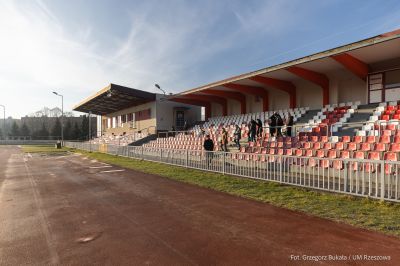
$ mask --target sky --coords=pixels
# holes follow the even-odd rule
[[[169,93],[176,93],[242,73],[249,72],[400,28],[400,1],[396,0],[306,0],[218,0],[170,0],[166,1],[102,0],[0,0],[0,104],[6,105],[6,116],[18,118],[39,110],[46,106],[52,108],[61,105],[61,100],[51,92],[56,91],[64,96],[64,109],[68,110],[90,95],[112,83],[156,93],[155,82]]]

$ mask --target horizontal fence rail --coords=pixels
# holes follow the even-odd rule
[[[399,180],[400,174],[400,162],[377,160],[345,159],[337,159],[278,155],[222,152],[214,152],[168,149],[138,146],[124,146],[75,142],[65,142],[67,147],[90,151],[100,152],[114,155],[163,163],[208,171],[276,182],[291,185],[340,193],[386,200],[400,202]]]

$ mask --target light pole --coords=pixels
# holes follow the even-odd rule
[[[4,108],[3,109],[3,130],[4,140],[6,137],[6,127],[5,112],[5,108],[6,110],[5,106],[0,104],[0,107]]]
[[[63,95],[56,93],[58,92],[53,91],[53,95],[54,94],[61,97],[62,108],[61,123],[61,144],[63,147],[64,143],[64,139],[63,124],[63,119],[64,115],[63,108]]]
[[[160,85],[156,84],[155,83],[155,87],[161,91],[162,91],[165,96],[166,94],[166,92],[162,89],[161,89]]]

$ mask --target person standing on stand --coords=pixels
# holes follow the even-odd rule
[[[263,128],[263,124],[261,120],[259,119],[258,118],[256,123],[257,127],[257,138],[261,138],[262,136]]]
[[[251,120],[250,135],[250,140],[251,142],[255,142],[256,138],[257,128],[257,122],[256,124],[255,120]]]
[[[212,139],[211,140],[210,135],[206,135],[206,137],[203,144],[203,148],[205,149],[206,161],[209,168],[210,165],[212,160],[214,147],[214,143]]]
[[[239,126],[237,124],[234,132],[234,141],[240,151],[240,144],[241,134],[241,130]]]
[[[286,133],[287,131],[287,136],[290,137],[292,137],[292,128],[294,124],[294,119],[292,115],[290,115],[288,119],[286,124],[287,128]]]
[[[228,134],[225,128],[222,128],[222,134],[221,145],[222,149],[224,152],[228,152],[227,146],[228,142]]]

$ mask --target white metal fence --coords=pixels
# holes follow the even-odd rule
[[[90,151],[101,152],[114,155],[159,162],[191,168],[251,178],[271,181],[298,186],[341,193],[400,202],[399,180],[400,176],[400,162],[395,162],[379,160],[337,159],[262,154],[213,152],[167,149],[136,146],[122,146],[76,142],[66,142],[67,147]]]

